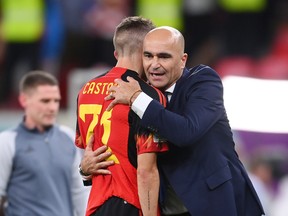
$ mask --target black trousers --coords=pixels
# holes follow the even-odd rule
[[[116,197],[111,197],[90,216],[115,216],[139,216],[140,214],[140,213],[139,209],[120,198]]]
[[[191,214],[190,213],[182,213],[182,214],[169,215],[169,216],[191,216]],[[166,215],[163,214],[162,216],[166,216]],[[168,215],[167,216],[168,216]]]

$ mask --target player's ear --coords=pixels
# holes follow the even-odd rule
[[[114,50],[114,56],[116,59],[117,61],[118,59],[118,54],[116,50]]]

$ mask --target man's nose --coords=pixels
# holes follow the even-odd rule
[[[156,69],[160,67],[159,60],[160,59],[156,56],[154,56],[152,60],[151,66]]]

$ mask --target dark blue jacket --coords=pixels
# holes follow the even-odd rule
[[[142,119],[141,124],[156,133],[165,138],[170,142],[169,148],[169,153],[159,156],[159,166],[177,194],[191,214],[193,216],[259,216],[263,214],[263,208],[248,176],[234,148],[235,146],[223,102],[223,88],[221,80],[217,73],[209,67],[204,65],[199,65],[189,70],[185,69],[182,76],[177,82],[171,100],[166,110],[155,100],[150,103]]]

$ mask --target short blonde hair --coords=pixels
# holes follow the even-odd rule
[[[155,26],[152,22],[151,20],[137,16],[132,16],[130,17],[124,18],[121,23],[117,26],[114,34],[113,41],[114,47],[118,54],[121,55],[131,55],[134,53],[139,51],[139,49],[142,49],[143,43],[144,38],[149,31],[155,28]]]

